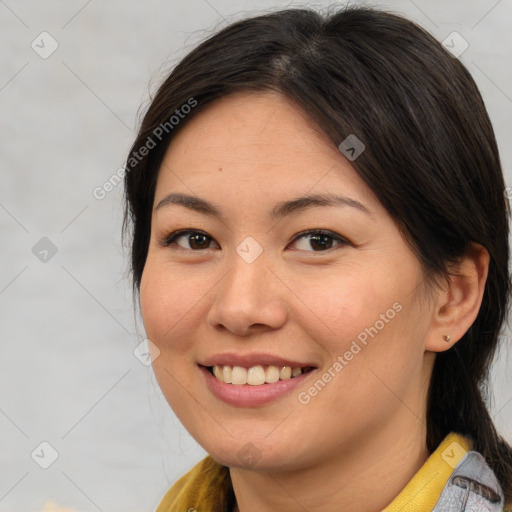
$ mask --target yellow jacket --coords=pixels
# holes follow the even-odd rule
[[[458,512],[469,511],[480,512],[512,512],[512,503],[504,507],[502,491],[492,472],[479,453],[472,451],[470,441],[461,435],[450,433],[394,500],[382,512]],[[166,494],[155,512],[231,512],[235,500],[228,469],[207,456],[177,482]]]

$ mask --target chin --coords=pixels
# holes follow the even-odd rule
[[[282,443],[274,438],[266,437],[260,437],[249,435],[235,435],[231,438],[227,433],[226,436],[220,443],[218,438],[210,442],[200,443],[205,450],[218,462],[223,465],[232,468],[237,468],[251,470],[274,470],[286,467],[295,466],[296,459],[298,455],[296,442],[293,447],[288,446],[289,442]]]

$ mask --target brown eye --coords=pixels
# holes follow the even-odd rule
[[[324,230],[311,230],[307,232],[299,234],[292,242],[298,250],[314,252],[320,252],[325,251],[337,246],[350,244],[348,241],[332,232]]]
[[[179,231],[172,233],[161,242],[161,245],[168,246],[175,244],[184,249],[196,251],[210,248],[210,244],[213,240],[213,238],[204,233],[199,231],[190,230],[188,231]]]

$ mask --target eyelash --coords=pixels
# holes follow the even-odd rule
[[[300,239],[309,235],[320,235],[327,236],[338,242],[336,245],[327,249],[318,251],[304,251],[307,252],[327,252],[334,248],[347,245],[354,246],[352,243],[345,238],[331,231],[322,229],[311,229],[299,233],[294,237],[290,243],[293,243]],[[176,240],[185,235],[202,235],[211,240],[215,240],[206,233],[200,230],[178,230],[166,236],[163,240],[159,241],[161,246],[168,247],[175,243]],[[206,249],[189,249],[178,246],[180,249],[195,252],[200,252]]]

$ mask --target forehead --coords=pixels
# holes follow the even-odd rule
[[[335,192],[353,195],[358,200],[375,203],[376,198],[333,143],[310,121],[302,110],[284,96],[271,92],[249,92],[229,96],[210,105],[185,124],[169,146],[159,173],[155,198],[155,203],[171,190],[211,197],[214,192],[218,200],[232,195],[267,201],[278,196],[303,194],[307,192]]]
[[[207,149],[208,153],[203,158],[228,157],[237,162],[253,157],[252,164],[257,161],[269,164],[283,162],[292,158],[294,153],[303,154],[312,150],[325,153],[329,144],[325,135],[315,128],[304,112],[284,96],[273,92],[248,92],[234,94],[212,103],[188,122],[175,138],[171,145],[185,146],[193,153],[198,153],[194,148]]]

